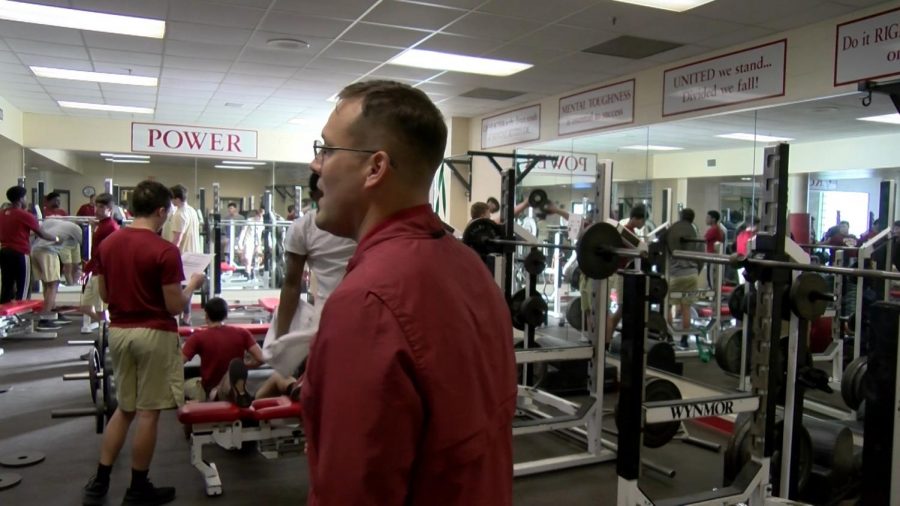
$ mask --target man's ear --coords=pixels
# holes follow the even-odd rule
[[[378,151],[371,155],[367,161],[366,172],[366,178],[365,187],[371,187],[383,184],[393,168],[390,157],[385,151]]]

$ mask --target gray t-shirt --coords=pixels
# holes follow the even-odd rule
[[[681,277],[695,275],[699,275],[699,267],[696,261],[678,259],[674,259],[670,259],[669,274],[670,277]],[[702,244],[698,243],[683,243],[683,249],[691,251],[702,251]]]
[[[48,241],[39,237],[35,239],[32,245],[33,249],[38,249],[42,248],[51,250],[58,253],[61,247],[81,245],[83,236],[82,228],[76,223],[58,219],[49,218],[43,221],[41,228],[46,232],[60,238],[61,244],[58,245],[51,241]]]

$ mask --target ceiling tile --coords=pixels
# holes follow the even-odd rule
[[[299,68],[311,60],[314,54],[307,54],[306,52],[292,51],[288,51],[276,49],[265,49],[247,48],[242,52],[239,62],[250,62],[258,64],[268,64],[295,68]]]
[[[120,104],[125,104],[140,107],[155,107],[156,101],[155,97],[150,97],[136,96],[132,94],[104,93],[103,96],[107,103]]]
[[[428,79],[440,73],[440,71],[429,69],[422,69],[389,64],[378,69],[377,74],[391,78],[398,79],[403,79],[414,80],[417,82]]]
[[[238,74],[246,74],[248,79],[255,79],[255,76],[277,77],[282,79],[292,76],[300,67],[300,62],[294,67],[245,62],[240,60],[231,67],[231,72]]]
[[[64,80],[44,78],[36,78],[36,82],[44,86],[57,86],[71,88],[85,88],[95,90],[99,90],[98,83],[93,82],[70,80]]]
[[[287,54],[306,54],[313,56],[328,46],[333,41],[333,37],[311,37],[306,35],[300,36],[288,33],[283,33],[259,30],[253,33],[249,40],[248,46],[252,48]],[[269,46],[268,41],[276,39],[293,39],[308,43],[306,48],[301,47],[297,49],[284,49],[277,47]]]
[[[34,76],[30,69],[18,63],[0,63],[0,76],[4,76],[12,74],[30,76],[28,77]]]
[[[766,2],[765,6],[757,5],[753,2],[747,2],[740,0],[719,0],[698,7],[690,11],[691,15],[714,19],[730,21],[750,25],[762,25],[765,21],[784,17],[788,17],[806,10],[815,10],[822,6],[822,0],[793,0],[789,2]]]
[[[14,38],[51,43],[75,45],[81,45],[83,44],[79,30],[41,25],[28,23],[0,20],[0,37],[7,38]]]
[[[421,4],[403,3],[392,0],[385,0],[380,4],[365,17],[364,21],[396,26],[429,30],[436,30],[450,23],[465,13],[465,11],[456,9],[439,7]]]
[[[835,18],[854,11],[854,7],[830,3],[822,3],[814,9],[804,9],[792,12],[789,16],[774,16],[766,20],[763,24],[766,28],[770,28],[777,31],[781,31],[808,25],[826,19]]]
[[[285,77],[269,77],[230,73],[223,81],[221,85],[241,86],[249,90],[254,87],[276,89],[287,80]]]
[[[157,87],[132,86],[120,84],[101,83],[103,84],[99,84],[101,90],[104,94],[129,95],[140,97],[156,97],[158,92]]]
[[[141,76],[158,77],[160,73],[160,68],[158,67],[143,66],[101,62],[94,62],[93,66],[95,71],[100,72],[118,74],[130,74]]]
[[[483,12],[532,20],[544,23],[570,15],[596,3],[596,0],[559,0],[536,2],[529,0],[492,0],[485,5],[477,8],[478,12]]]
[[[220,82],[226,74],[217,72],[193,71],[178,69],[163,68],[162,78],[169,78],[183,80],[211,82]]]
[[[167,41],[165,47],[165,54],[186,57],[208,58],[234,60],[239,55],[241,48],[237,46],[231,46],[212,44],[194,42],[176,41]]]
[[[398,27],[367,23],[363,22],[355,25],[347,31],[341,39],[345,41],[399,47],[405,48],[414,44],[430,34],[432,32],[421,30],[417,30]]]
[[[69,58],[85,60],[89,59],[87,52],[83,45],[75,45],[55,44],[51,43],[11,38],[6,38],[5,41],[10,48],[17,53],[24,53],[62,58]]]
[[[696,45],[686,45],[647,57],[642,60],[663,63],[670,62],[682,59],[689,58],[710,52],[710,48]]]
[[[118,51],[103,49],[95,49],[89,51],[92,60],[110,63],[120,63],[126,65],[130,64],[144,66],[160,66],[162,61],[162,55],[151,53],[141,53],[126,51]]]
[[[167,77],[164,73],[160,80],[160,94],[167,93],[176,93],[180,90],[187,94],[201,92],[213,92],[218,86],[218,82],[210,82]]]
[[[20,63],[19,59],[13,52],[0,51],[0,63]]]
[[[130,1],[124,2],[120,0],[71,0],[72,7],[76,9],[120,15],[141,17],[153,19],[166,19],[166,2],[146,1],[141,2],[137,1]]]
[[[251,30],[232,28],[223,29],[222,27],[210,25],[194,23],[170,22],[167,25],[167,32],[166,36],[167,40],[172,41],[176,40],[190,42],[197,42],[221,45],[242,46],[247,43],[251,33]]]
[[[369,62],[323,58],[318,58],[307,65],[307,69],[321,70],[331,72],[335,72],[353,75],[363,75],[375,69],[378,65],[377,63]]]
[[[30,66],[40,66],[69,69],[73,70],[92,71],[94,70],[93,66],[89,60],[82,60],[52,57],[50,56],[27,54],[23,53],[18,55],[24,64]],[[23,72],[30,72],[30,70],[19,65]]]
[[[308,16],[298,13],[279,11],[272,11],[260,28],[265,31],[282,33],[301,37],[308,36],[312,37],[335,38],[350,25],[352,21]]]
[[[256,27],[266,12],[265,10],[231,5],[225,8],[206,2],[195,0],[180,0],[169,3],[169,21],[182,21],[192,23],[202,19],[204,24],[226,27],[243,28],[252,28]]]
[[[186,69],[190,70],[194,69],[198,70],[218,72],[227,72],[232,65],[232,60],[218,60],[199,58],[190,58],[171,55],[166,55],[164,62],[164,67],[169,68]]]
[[[707,39],[699,40],[696,44],[702,46],[715,49],[717,50],[744,43],[750,40],[755,40],[775,33],[775,30],[760,27],[748,26],[737,32],[725,33]]]
[[[473,9],[485,2],[485,0],[396,0],[400,3],[418,4],[423,5],[443,7],[450,7],[469,10],[469,9]]]
[[[512,44],[503,46],[484,55],[486,57],[504,60],[535,64],[541,64],[564,56],[568,52],[552,48],[539,48],[517,44]]]
[[[381,63],[390,59],[404,50],[402,49],[343,42],[338,41],[323,53],[322,56],[332,58],[372,61]]]
[[[519,38],[530,32],[542,27],[545,23],[482,13],[471,13],[446,28],[443,32],[506,42]]]
[[[621,34],[607,30],[603,31],[557,24],[537,30],[521,40],[516,41],[517,45],[541,48],[552,48],[564,52],[581,51],[595,45],[613,39]]]
[[[315,0],[278,0],[275,5],[275,10],[299,12],[311,16],[326,17],[331,18],[355,20],[374,4],[376,0],[331,0],[327,1]]]
[[[430,38],[416,47],[419,49],[446,52],[450,53],[476,56],[485,54],[501,45],[497,41],[478,38],[447,34],[440,33]]]

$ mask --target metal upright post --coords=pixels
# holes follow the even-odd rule
[[[213,276],[210,284],[210,288],[213,294],[217,295],[221,293],[221,277],[222,273],[221,266],[223,258],[221,235],[221,209],[220,184],[217,182],[212,184],[213,200],[213,208],[210,225],[212,244],[212,251],[214,252],[213,267]]]

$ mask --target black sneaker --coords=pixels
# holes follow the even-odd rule
[[[109,482],[102,483],[97,480],[95,475],[88,482],[83,489],[83,505],[90,506],[101,504],[108,491],[109,486]]]
[[[249,395],[246,389],[246,382],[248,375],[247,369],[242,359],[236,358],[231,361],[229,365],[229,381],[231,385],[231,389],[232,401],[240,407],[245,408],[249,407],[252,403],[253,397]]]
[[[123,506],[152,506],[165,504],[174,500],[175,496],[175,487],[156,487],[148,481],[147,483],[139,488],[128,487],[122,503]]]
[[[62,327],[56,324],[53,320],[47,320],[41,319],[43,320],[39,320],[35,328],[36,330],[41,331],[58,330]]]

